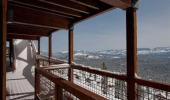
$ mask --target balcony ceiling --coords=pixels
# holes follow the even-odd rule
[[[7,26],[8,33],[7,37],[10,38],[20,38],[27,39],[27,35],[29,40],[31,37],[35,39],[38,37],[43,36],[47,36],[51,34],[51,32],[62,29],[68,29],[73,25],[84,20],[102,13],[112,9],[117,8],[125,9],[131,5],[131,0],[8,0],[8,19],[7,17],[8,22]]]

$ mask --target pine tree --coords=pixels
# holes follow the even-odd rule
[[[107,68],[105,64],[105,62],[103,62],[102,65],[102,70],[107,70]]]

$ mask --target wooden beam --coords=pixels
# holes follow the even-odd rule
[[[85,20],[89,20],[88,19],[99,15],[114,9],[116,8],[112,6],[104,3],[99,3],[98,5],[100,9],[96,11],[94,11],[87,15],[85,15],[81,18],[78,19],[78,18],[74,20],[73,24],[74,23],[75,24],[81,22]]]
[[[7,27],[6,16],[7,18],[6,14],[7,16],[7,0],[1,0],[0,3],[1,12],[0,19],[0,28],[1,26],[0,31],[0,65],[1,63],[0,70],[0,100],[6,100],[6,91],[7,93],[6,88],[6,41]]]
[[[50,60],[52,56],[52,35],[53,34],[49,35],[48,40],[48,44],[49,42],[48,47],[48,55],[49,59],[48,57],[49,61],[49,66],[51,64],[50,61]]]
[[[69,24],[70,24],[70,20],[66,18],[52,14],[44,12],[40,10],[37,10],[30,8],[22,6],[14,5],[15,4],[10,4],[10,8],[9,12],[10,12],[8,16],[8,21],[11,22],[17,22],[21,24],[23,23],[24,25],[24,23],[29,25],[36,26],[47,27],[57,29],[67,29]]]
[[[137,60],[138,62],[137,57],[137,20],[136,9],[135,9],[131,7],[126,10],[126,24],[127,36],[126,41],[127,39],[127,96],[128,100],[136,100],[136,91],[137,91],[135,82],[135,78],[137,75],[138,68],[137,67]]]
[[[68,41],[69,43],[68,42],[69,46],[68,48],[69,48],[68,52],[69,50],[68,55],[69,53],[68,57],[69,56],[68,60],[69,66],[70,64],[69,73],[69,81],[71,81],[72,83],[73,79],[73,69],[71,68],[71,64],[73,64],[74,58],[74,39],[73,26],[69,28],[68,36],[69,34],[68,38],[69,37]]]
[[[57,6],[58,6],[68,9],[79,12],[86,14],[89,14],[90,13],[90,9],[87,8],[87,7],[80,5],[74,3],[68,0],[39,0],[39,1],[50,4]]]
[[[10,39],[19,39],[32,40],[36,40],[41,36],[32,35],[22,34],[8,33],[7,38]]]
[[[69,0],[73,2],[81,5],[84,6],[97,10],[99,10],[98,3],[100,2],[97,0]]]
[[[14,0],[10,1],[10,3],[26,6],[32,8],[38,9],[49,12],[53,13],[60,14],[68,18],[77,17],[81,17],[82,16],[81,13],[71,10],[58,6],[53,5],[46,3],[35,0]]]
[[[47,28],[35,27],[27,25],[23,25],[18,23],[16,24],[17,23],[13,24],[15,23],[12,23],[8,24],[7,28],[8,26],[8,33],[14,33],[22,35],[23,34],[31,35],[42,36],[48,36],[50,32],[54,30],[54,29]]]
[[[127,8],[131,6],[131,0],[99,0],[107,4],[114,6],[114,7],[118,7],[123,9]]]

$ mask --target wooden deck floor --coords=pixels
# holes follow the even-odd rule
[[[25,67],[19,66],[19,68],[18,68],[13,72],[9,71],[11,72],[7,72],[7,89],[9,93],[9,96],[7,96],[7,100],[34,100],[34,77],[32,72],[34,71],[30,71],[33,69],[29,67],[31,66],[23,66]]]

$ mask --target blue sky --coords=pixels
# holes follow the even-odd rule
[[[126,22],[125,15],[125,10],[116,9],[106,13],[90,19],[84,21],[75,25],[74,30],[74,46],[75,50],[88,50],[92,51],[95,50],[116,49],[125,49],[126,47],[126,37],[125,20]],[[170,0],[141,0],[140,5],[138,11],[138,47],[150,47],[148,48],[161,47],[170,46]],[[56,52],[63,51],[67,51],[68,47],[68,33],[66,30],[63,30],[53,33],[53,39],[52,37],[53,45],[53,51]],[[41,50],[46,51],[47,51],[48,47],[48,42],[47,38],[42,38],[41,41]]]

